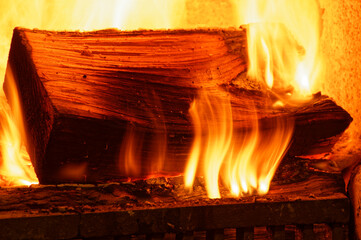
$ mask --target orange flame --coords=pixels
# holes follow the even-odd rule
[[[249,23],[248,36],[249,68],[248,73],[250,77],[265,81],[268,87],[278,89],[293,86],[295,95],[305,96],[311,94],[315,89],[317,80],[322,69],[322,60],[319,50],[321,14],[320,8],[316,0],[293,1],[287,0],[254,0],[248,1],[238,2],[240,14],[240,21],[244,23]]]
[[[197,166],[200,161],[202,161],[204,170],[203,173],[205,178],[208,195],[213,198],[219,198],[220,196],[218,185],[218,175],[224,159],[228,153],[232,139],[233,128],[232,119],[232,110],[226,95],[224,99],[214,97],[202,91],[200,94],[199,100],[195,100],[192,104],[190,111],[195,128],[195,138],[190,156],[185,173],[185,186],[189,188],[193,185],[193,181],[195,176]]]
[[[11,111],[10,109],[3,92],[1,93],[0,100],[0,114],[1,134],[0,138],[2,159],[1,158],[0,172],[1,178],[0,185],[26,185],[37,184],[38,181],[28,154],[25,147],[25,141],[26,137],[24,128],[22,111],[19,99],[17,88],[14,81],[14,77],[12,73],[11,69],[8,65],[8,70],[6,76],[11,92],[8,92],[7,98],[12,106]]]
[[[136,133],[134,126],[128,126],[127,131],[124,137],[120,152],[119,159],[120,172],[126,176],[130,177],[134,177],[141,176],[141,168],[140,170],[141,163],[140,158],[141,160],[141,147],[143,144],[143,140],[144,134]]]
[[[261,131],[257,118],[256,109],[254,109],[254,114],[246,117],[245,122],[234,122],[233,117],[237,112],[232,112],[231,103],[229,99],[226,95],[221,97],[212,95],[203,90],[191,105],[190,112],[195,130],[195,138],[188,162],[185,172],[185,187],[191,188],[199,165],[202,174],[205,178],[205,183],[209,198],[220,198],[219,179],[222,179],[229,191],[235,196],[254,193],[263,194],[267,193],[272,179],[277,168],[290,142],[293,131],[293,120],[277,119],[274,124],[275,128]]]
[[[206,93],[201,93],[199,97],[195,99],[190,109],[190,113],[195,127],[195,138],[185,174],[185,183],[188,188],[192,187],[198,164],[202,163],[202,171],[205,177],[207,191],[210,198],[220,198],[220,193],[217,179],[221,178],[231,193],[236,196],[256,192],[261,195],[267,193],[273,176],[291,140],[293,129],[293,122],[288,119],[277,119],[271,130],[261,130],[256,116],[249,118],[251,129],[242,133],[236,132],[237,126],[232,120],[236,113],[232,111],[230,102],[225,98],[219,99]],[[284,99],[296,100],[306,99],[312,92],[322,69],[322,59],[319,54],[320,22],[320,9],[316,0],[299,1],[279,0],[252,0],[248,1],[233,1],[239,10],[239,22],[250,24],[247,33],[249,63],[248,70],[248,76],[264,83],[276,92],[287,93],[287,96],[277,95]],[[273,107],[283,107],[284,103],[276,100]]]
[[[150,91],[147,89],[144,94],[140,95],[139,98],[147,105],[146,112],[149,117],[148,119],[152,119],[151,123],[155,130],[151,131],[148,129],[143,129],[130,124],[127,126],[127,130],[122,143],[119,156],[120,173],[128,177],[137,177],[144,176],[144,172],[142,172],[142,167],[146,173],[154,175],[160,176],[164,169],[164,165],[167,149],[167,131],[163,114],[161,113],[162,106],[159,98],[154,91]],[[143,152],[149,152],[148,148],[152,149],[152,156],[145,156]],[[153,160],[150,162],[142,162],[143,158]],[[147,141],[143,140],[147,139]]]
[[[185,0],[175,0],[171,1],[165,0],[69,0],[59,1],[37,0],[29,1],[16,0],[12,1],[0,1],[0,8],[4,10],[0,21],[0,77],[4,76],[13,27],[20,26],[30,28],[38,28],[50,30],[91,30],[109,28],[119,28],[125,30],[131,30],[141,28],[173,28],[180,27],[184,16],[183,12],[185,5]],[[21,109],[17,96],[17,92],[15,86],[13,86],[12,108],[15,112],[12,115],[3,92],[1,92],[0,101],[1,142],[2,158],[0,169],[0,174],[4,180],[4,184],[13,185],[28,185],[38,182],[28,155],[24,146],[26,138],[24,128],[20,119]],[[160,153],[158,163],[151,166],[158,172],[163,160]],[[158,139],[164,142],[162,135]],[[166,145],[162,144],[159,148],[163,148]]]
[[[38,0],[28,1],[15,0],[0,2],[0,7],[3,11],[0,21],[0,77],[4,75],[13,28],[17,26],[55,30],[91,30],[107,28],[119,28],[123,30],[132,30],[140,28],[163,29],[169,28],[220,27],[237,27],[242,24],[257,23],[250,25],[248,33],[249,61],[249,76],[265,82],[269,88],[278,89],[294,87],[293,95],[306,95],[312,92],[321,69],[318,48],[320,29],[320,11],[316,0],[293,1],[285,0],[249,0],[245,1],[229,0],[229,4],[221,4],[216,1],[158,0],[64,0],[60,1]],[[233,113],[228,99],[215,99],[214,96],[203,93],[193,103],[190,111],[195,127],[195,141],[187,168],[186,185],[191,186],[200,160],[209,159],[212,164],[205,168],[215,172],[204,171],[204,175],[211,176],[220,174],[222,180],[235,195],[254,191],[265,192],[283,150],[287,148],[292,125],[283,119],[276,123],[277,129],[269,133],[272,141],[279,141],[276,152],[262,150],[273,156],[269,163],[262,163],[263,156],[255,152],[267,137],[260,133],[256,115],[251,122],[252,131],[241,133],[232,132],[235,126],[232,117]],[[2,93],[0,104],[1,138],[3,160],[0,174],[8,179],[16,176],[16,184],[36,182],[35,174],[30,166],[29,156],[18,154],[24,151],[25,132],[19,119],[20,105],[15,105],[15,111],[12,115]],[[134,153],[135,140],[140,141],[131,129],[128,133],[131,146],[126,154],[129,164],[134,160]],[[218,186],[216,190],[209,190],[211,197],[219,197]],[[218,185],[218,179],[209,179],[207,185]],[[160,142],[166,141],[163,136],[158,136]],[[134,174],[138,171],[131,168],[128,171]],[[224,147],[224,149],[213,148],[212,145]],[[215,105],[213,101],[219,101],[220,105]],[[213,7],[215,11],[207,11]],[[283,106],[281,101],[277,106]],[[268,165],[263,169],[262,164]],[[165,152],[164,148],[158,152]],[[160,154],[160,159],[165,155]],[[227,178],[227,174],[232,178]]]

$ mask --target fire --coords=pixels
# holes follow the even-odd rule
[[[290,143],[293,131],[293,122],[289,119],[278,119],[273,123],[274,128],[266,131],[261,129],[255,110],[255,116],[246,119],[251,127],[249,131],[239,132],[235,131],[239,125],[233,121],[235,113],[231,106],[230,100],[224,97],[219,99],[203,91],[193,102],[189,111],[194,125],[195,139],[185,172],[185,179],[186,187],[191,188],[198,169],[204,177],[209,198],[220,198],[219,179],[221,179],[227,189],[235,196],[254,193],[263,194],[268,192],[270,183],[277,168]],[[249,24],[247,34],[249,63],[248,70],[248,76],[264,83],[281,98],[273,104],[274,108],[284,107],[284,100],[294,103],[299,100],[306,99],[314,91],[316,81],[319,77],[321,70],[322,60],[319,54],[320,22],[320,8],[316,0],[299,1],[279,0],[258,0],[254,1],[233,1],[239,10],[239,22]]]
[[[158,29],[179,28],[184,16],[182,13],[185,6],[185,0],[175,0],[171,1],[165,0],[70,0],[58,1],[38,0],[28,1],[16,0],[14,1],[0,1],[0,8],[4,10],[0,22],[0,78],[4,79],[8,54],[12,35],[12,31],[14,27],[19,26],[30,28],[39,28],[49,30],[79,30],[84,31],[109,28],[118,28],[124,30],[132,30],[140,28]],[[38,183],[35,173],[28,155],[25,148],[26,137],[22,121],[21,112],[21,107],[18,100],[18,94],[14,85],[12,92],[12,109],[15,110],[14,115],[10,110],[3,92],[1,92],[0,100],[1,144],[2,160],[0,168],[0,174],[4,180],[0,185],[28,185]],[[164,156],[160,153],[158,159],[158,163],[151,166],[158,172]],[[131,159],[132,150],[128,150],[128,160]],[[163,136],[156,138],[163,142]],[[160,148],[164,147],[164,144],[159,144]],[[161,148],[160,152],[165,151]]]
[[[156,108],[148,107],[146,111],[149,119],[153,119],[151,125],[156,126],[157,131],[150,132],[146,129],[140,129],[130,123],[127,128],[120,151],[119,160],[120,171],[123,176],[132,177],[137,177],[144,176],[144,169],[152,175],[158,176],[162,176],[161,172],[163,171],[167,148],[167,132],[164,117],[161,111],[162,107],[161,101],[154,91],[150,89],[145,89],[141,95],[144,102],[148,106],[156,106]],[[153,149],[152,156],[146,156],[153,160],[146,163],[141,161],[144,156],[141,152],[149,152],[148,148]],[[147,134],[152,136],[147,139],[152,143],[148,147],[144,140],[145,140]]]
[[[12,106],[11,111],[3,91],[1,94],[0,99],[0,114],[1,134],[0,139],[2,160],[1,158],[0,172],[1,178],[0,185],[26,185],[37,184],[38,181],[28,154],[25,147],[25,140],[26,138],[21,107],[16,86],[14,82],[14,77],[9,66],[9,71],[7,71],[6,77],[10,86],[10,92],[8,92],[8,100]]]
[[[265,82],[267,86],[276,90],[288,89],[291,86],[294,90],[292,93],[296,96],[306,96],[311,94],[317,87],[316,83],[322,69],[322,59],[320,55],[319,46],[321,31],[321,10],[316,0],[295,1],[283,0],[256,0],[252,1],[239,1],[236,3],[240,12],[240,21],[249,24],[248,35],[247,39],[248,43],[249,63],[248,76]]]
[[[37,0],[30,1],[15,0],[0,2],[0,8],[4,10],[0,22],[0,77],[4,76],[13,27],[18,26],[51,30],[78,30],[82,31],[109,28],[117,28],[123,30],[132,30],[140,28],[155,29],[209,27],[235,27],[250,23],[248,30],[249,66],[248,76],[263,82],[274,91],[284,90],[293,96],[304,96],[311,93],[315,88],[315,84],[321,70],[321,62],[318,49],[320,30],[320,10],[316,0],[293,1],[285,0],[229,0],[229,4],[220,4],[215,1],[161,0],[67,0],[59,1]],[[191,105],[190,113],[195,129],[195,138],[186,169],[185,184],[190,187],[197,172],[203,172],[210,197],[220,197],[218,183],[220,179],[233,195],[238,196],[247,193],[266,193],[273,175],[290,141],[293,123],[281,118],[275,124],[275,129],[264,132],[258,122],[255,108],[254,116],[247,120],[251,130],[243,132],[233,131],[244,123],[234,122],[233,116],[239,114],[232,109],[227,93],[221,99],[209,93],[201,92]],[[29,184],[37,182],[36,177],[24,148],[26,140],[16,88],[12,91],[14,96],[10,101],[14,110],[12,114],[3,93],[0,97],[1,145],[3,158],[0,173],[6,180],[6,184]],[[130,141],[124,143],[122,153],[128,163],[126,171],[131,175],[138,175],[140,170],[137,166],[137,148],[142,138],[131,127],[125,136]],[[160,147],[157,164],[153,166],[153,171],[160,171],[166,150],[164,147],[167,140],[161,133],[154,138]],[[217,7],[217,12],[210,17],[202,14],[210,14],[206,7]],[[284,107],[283,98],[275,103],[274,107]],[[154,122],[163,127],[161,118]]]
[[[132,177],[141,175],[140,169],[141,163],[140,161],[141,157],[140,150],[141,150],[139,146],[142,146],[143,134],[139,133],[137,134],[135,130],[134,126],[128,126],[127,131],[124,137],[123,143],[121,148],[119,157],[120,167],[120,171],[126,176]]]
[[[215,198],[220,197],[218,186],[218,176],[222,163],[229,151],[232,140],[233,129],[231,108],[229,103],[229,99],[225,96],[226,99],[210,96],[205,92],[200,92],[200,100],[195,100],[192,104],[190,111],[195,128],[195,139],[189,161],[185,173],[185,187],[192,187],[197,167],[199,161],[204,162],[204,169],[203,173],[205,178],[208,195]]]
[[[205,177],[205,183],[209,198],[220,198],[219,179],[221,179],[225,186],[233,196],[240,196],[246,194],[267,194],[273,176],[289,145],[293,131],[293,123],[292,119],[279,119],[275,120],[273,129],[267,130],[262,130],[257,118],[255,107],[249,116],[242,121],[234,122],[234,116],[238,113],[232,109],[231,101],[225,92],[223,97],[213,95],[202,89],[197,99],[191,105],[190,112],[195,130],[195,138],[192,149],[185,172],[185,186],[191,189],[197,170]]]

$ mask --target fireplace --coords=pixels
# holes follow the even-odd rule
[[[355,228],[350,219],[353,215],[357,226],[357,210],[352,213],[344,185],[352,174],[349,186],[352,204],[357,209],[358,179],[357,161],[358,113],[353,95],[335,86],[334,82],[356,91],[358,87],[354,67],[342,71],[345,61],[354,61],[353,47],[339,45],[337,41],[341,35],[334,32],[349,34],[350,26],[344,29],[343,12],[350,13],[347,24],[353,21],[353,8],[357,3],[345,4],[320,2],[323,21],[321,49],[325,56],[326,70],[322,71],[308,66],[309,48],[295,44],[294,37],[287,33],[287,28],[271,22],[265,26],[254,23],[237,28],[228,28],[234,20],[234,8],[246,6],[233,2],[193,2],[183,5],[190,15],[212,16],[212,9],[219,8],[215,15],[220,20],[215,26],[212,18],[190,18],[186,30],[136,30],[122,31],[109,29],[92,32],[60,32],[19,28],[14,30],[4,88],[16,119],[26,123],[20,134],[28,133],[26,140],[27,149],[41,185],[3,188],[3,235],[8,239],[97,239],[140,238],[159,239],[238,238],[311,239],[315,237],[343,239],[353,236]],[[304,83],[307,74],[311,78],[315,75],[313,71],[320,73],[324,81],[315,87],[323,92],[311,94],[306,88],[313,82]],[[253,64],[251,45],[258,41],[255,52],[262,57],[257,61],[261,69],[249,74]],[[283,82],[291,73],[302,83],[297,87],[291,87]],[[290,72],[282,74],[282,61],[291,63]],[[281,35],[286,38],[279,50],[273,48]],[[213,29],[189,29],[193,22]],[[278,50],[281,56],[281,63],[271,57]],[[213,163],[202,168],[198,165],[212,158]],[[303,63],[293,67],[294,56]],[[16,87],[20,98],[20,105],[14,95]],[[268,35],[264,32],[270,29],[278,34]],[[24,110],[24,117],[17,109],[21,105]],[[254,80],[261,75],[262,84]],[[28,185],[33,180],[29,171]],[[218,128],[218,121],[227,123]],[[234,168],[243,174],[234,174]]]
[[[357,53],[360,46],[357,41],[353,42],[359,35],[359,19],[360,3],[356,1],[348,1],[344,2],[334,1],[321,1],[322,8],[325,8],[323,38],[322,47],[326,57],[326,61],[329,70],[326,73],[326,82],[323,84],[322,91],[331,96],[353,116],[354,120],[345,136],[346,140],[349,144],[340,144],[339,149],[342,157],[337,161],[340,168],[346,167],[346,176],[351,174],[351,179],[348,189],[348,193],[352,200],[353,210],[353,216],[355,220],[357,237],[360,238],[360,232],[359,227],[360,223],[358,210],[359,208],[358,198],[359,186],[358,184],[359,168],[353,169],[352,165],[359,162],[359,149],[358,145],[359,137],[358,122],[359,114],[356,105],[351,102],[359,102],[355,94],[358,90],[360,86],[358,77],[359,68],[354,66],[359,66],[358,61]],[[337,86],[341,91],[335,90]],[[341,73],[336,75],[336,72]]]

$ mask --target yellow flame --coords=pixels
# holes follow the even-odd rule
[[[300,1],[292,0],[250,0],[248,1],[236,1],[240,12],[240,22],[249,24],[248,39],[249,67],[248,72],[249,76],[266,82],[269,87],[277,89],[284,88],[293,87],[296,94],[301,95],[308,95],[314,91],[316,81],[321,70],[322,63],[322,59],[319,53],[320,29],[321,12],[317,0],[309,0]]]
[[[249,76],[259,79],[274,89],[286,88],[290,85],[294,87],[296,93],[303,95],[311,93],[318,77],[322,61],[319,56],[318,49],[320,30],[319,18],[320,13],[317,0],[249,0],[245,1],[229,0],[229,4],[224,1],[178,0],[37,0],[31,1],[14,0],[10,1],[0,1],[0,7],[3,11],[0,20],[0,80],[4,76],[13,27],[18,26],[51,30],[91,30],[107,28],[119,28],[123,30],[131,30],[141,28],[155,29],[164,28],[192,28],[200,26],[207,27],[237,27],[242,24],[255,23],[250,25],[248,33],[249,60]],[[193,150],[191,159],[187,167],[189,173],[186,183],[189,187],[196,173],[199,159],[204,159],[206,155],[214,164],[215,173],[225,166],[233,166],[233,161],[223,160],[225,164],[220,164],[217,159],[249,159],[236,164],[238,170],[233,169],[231,173],[233,180],[228,183],[235,195],[251,191],[256,186],[265,191],[268,187],[267,182],[270,177],[265,177],[265,183],[256,178],[239,177],[239,171],[247,171],[243,168],[253,162],[254,154],[242,153],[239,149],[253,149],[258,147],[261,137],[258,131],[258,123],[252,123],[252,131],[239,136],[233,133],[232,112],[227,100],[221,100],[222,104],[216,107],[209,100],[210,96],[202,96],[191,106],[194,111],[204,108],[210,115],[208,119],[204,114],[191,111],[192,118],[196,126],[201,124],[209,126],[200,130],[196,127],[194,149],[198,146],[211,146],[213,141],[205,140],[204,133],[210,131],[206,134],[217,140],[216,144],[224,147],[227,151],[223,149]],[[23,151],[24,130],[16,127],[20,123],[15,121],[16,117],[11,114],[4,97],[1,97],[0,110],[3,136],[0,136],[2,143],[2,155],[14,156],[12,162],[18,167],[10,167],[16,172],[24,172],[23,176],[31,175],[27,183],[34,182],[34,173],[28,173],[30,162],[28,156],[18,157],[19,153]],[[4,164],[0,171],[3,176],[13,176]],[[215,123],[222,121],[228,124],[216,129],[211,128]],[[220,191],[214,190],[211,196],[218,197]],[[234,143],[237,138],[241,138],[242,146]],[[209,180],[208,185],[215,184],[219,181]],[[219,118],[217,113],[227,114]],[[131,152],[127,155],[131,158]]]
[[[0,98],[0,115],[1,133],[0,137],[1,149],[1,155],[0,174],[2,178],[1,185],[26,185],[37,184],[38,181],[28,154],[25,147],[26,136],[24,127],[22,111],[18,95],[17,87],[14,82],[14,77],[9,66],[6,76],[10,92],[8,92],[7,98],[13,107],[10,109],[4,94],[2,91]]]
[[[7,59],[13,28],[19,26],[30,28],[37,28],[51,30],[83,30],[81,31],[109,28],[118,28],[124,30],[131,30],[141,28],[156,29],[181,27],[181,22],[185,22],[183,19],[185,15],[183,13],[185,5],[185,0],[68,0],[30,0],[28,1],[18,0],[12,1],[0,1],[0,9],[3,9],[0,19],[0,80],[5,73]],[[0,173],[5,180],[5,184],[28,185],[32,183],[37,183],[37,179],[28,156],[24,147],[25,135],[21,121],[16,121],[21,108],[16,105],[11,106],[17,113],[12,114],[4,96],[3,92],[1,92],[0,105],[0,118],[2,130],[0,138],[3,158]],[[158,163],[151,166],[155,171],[159,170],[164,158],[160,153]],[[155,139],[164,142],[163,135]],[[131,161],[131,152],[128,151],[128,161]],[[163,148],[165,145],[160,144],[158,148]],[[128,170],[131,172],[136,170]]]
[[[198,105],[197,101],[193,101],[190,107],[189,112],[194,124],[199,126],[195,127],[194,135],[194,139],[192,147],[192,151],[189,156],[185,170],[185,180],[184,180],[186,188],[190,188],[193,186],[194,178],[195,178],[198,165],[198,163],[201,151],[202,141],[201,143],[202,133],[202,129],[200,125],[201,121],[200,117],[197,110],[198,109]]]
[[[60,0],[14,0],[10,1],[0,1],[0,9],[2,9],[2,14],[0,17],[0,76],[4,76],[9,48],[11,40],[13,28],[19,26],[29,28],[35,28],[47,30],[56,30],[60,31],[69,30],[75,30],[86,31],[110,28],[117,28],[122,30],[149,29],[162,29],[187,27],[186,12],[185,13],[186,0]]]
[[[256,109],[242,121],[234,122],[233,117],[241,113],[233,112],[229,97],[225,94],[222,96],[215,96],[203,89],[193,102],[189,111],[191,116],[195,131],[193,146],[188,161],[185,172],[185,186],[192,189],[194,178],[199,167],[201,174],[205,176],[205,184],[209,198],[220,198],[219,179],[223,181],[228,190],[235,196],[254,193],[263,194],[267,193],[272,179],[279,164],[289,145],[293,131],[293,121],[289,119],[277,118],[273,124],[274,128],[262,131],[257,119]],[[238,116],[234,119],[241,119]]]
[[[231,193],[236,196],[255,193],[264,194],[268,192],[271,180],[291,140],[293,129],[293,122],[289,119],[277,119],[273,124],[273,128],[266,131],[261,129],[256,116],[250,117],[240,124],[247,122],[251,127],[250,131],[238,132],[232,129],[242,129],[242,125],[235,125],[233,118],[237,113],[227,110],[232,108],[229,101],[202,93],[194,102],[190,111],[195,129],[195,140],[185,174],[187,187],[191,187],[196,172],[195,167],[199,163],[202,167],[201,171],[205,177],[206,185],[209,197],[214,198],[220,197],[218,181],[220,177]],[[320,9],[316,0],[297,1],[293,0],[260,0],[238,1],[233,0],[234,4],[239,8],[239,24],[248,24],[247,36],[249,61],[248,66],[248,73],[249,77],[262,81],[270,88],[281,93],[292,93],[292,97],[307,96],[312,93],[315,82],[319,76],[322,60],[319,55],[320,21]],[[283,100],[275,103],[274,107],[283,107]],[[213,155],[208,155],[209,151]]]
[[[135,130],[133,125],[127,127],[127,131],[124,137],[120,152],[119,159],[119,165],[121,174],[124,174],[125,176],[132,177],[141,176],[141,161],[140,163],[141,155],[141,147],[143,143],[144,134],[138,133]]]

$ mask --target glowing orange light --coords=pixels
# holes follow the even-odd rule
[[[320,11],[316,0],[291,1],[287,0],[250,0],[244,1],[230,0],[235,11],[226,15],[234,15],[233,21],[218,25],[220,20],[212,16],[213,22],[209,22],[206,27],[238,27],[239,25],[251,23],[248,30],[249,76],[265,82],[271,89],[294,87],[293,95],[306,95],[312,92],[321,70],[322,59],[320,58],[318,49],[320,29]],[[234,124],[232,118],[234,114],[225,93],[225,99],[216,99],[207,93],[201,93],[192,105],[190,112],[195,128],[195,139],[187,167],[185,184],[191,186],[199,165],[202,161],[202,170],[206,178],[206,184],[211,197],[219,197],[218,174],[235,196],[254,191],[261,193],[267,192],[270,181],[284,151],[287,147],[292,130],[291,123],[283,119],[274,124],[278,127],[270,134],[276,137],[269,139],[260,132],[256,116],[251,120],[252,131],[240,134],[233,133]],[[0,8],[4,10],[0,19],[0,78],[4,76],[13,27],[18,26],[51,30],[91,30],[109,28],[118,28],[124,30],[132,30],[140,28],[157,29],[198,27],[197,23],[191,24],[187,11],[188,2],[184,0],[64,0],[60,1],[38,0],[28,1],[15,0],[0,2]],[[0,174],[5,178],[16,177],[15,184],[29,184],[37,181],[29,159],[24,149],[25,133],[21,121],[17,121],[21,107],[13,106],[15,113],[11,113],[2,92],[0,99],[1,145],[3,158]],[[141,138],[129,130],[129,138],[128,149],[124,156],[129,164],[127,171],[136,175],[139,171],[135,165],[136,152],[135,141],[139,142]],[[166,137],[160,133],[154,140],[160,146],[158,160],[153,170],[158,171],[164,159]],[[277,142],[275,151],[263,146],[264,138]],[[260,149],[271,156],[267,163],[264,162],[265,156],[256,152]],[[278,102],[274,107],[282,107],[284,102]],[[201,20],[205,16],[196,16]]]
[[[162,29],[181,27],[182,22],[187,22],[183,19],[184,15],[185,0],[179,0],[67,0],[59,1],[37,0],[27,1],[16,0],[12,1],[0,1],[0,8],[4,10],[0,20],[0,77],[2,80],[5,73],[7,58],[10,46],[13,28],[19,26],[30,28],[38,28],[48,30],[79,30],[83,31],[110,28],[118,28],[124,30],[132,30],[142,28],[157,29],[164,28]],[[0,103],[1,139],[2,161],[0,172],[5,184],[28,185],[38,182],[25,148],[25,132],[21,121],[16,121],[21,111],[19,105],[12,104],[12,108],[16,113],[12,114],[2,91],[1,92]],[[135,144],[138,139],[133,139],[127,153],[128,171],[136,175],[137,171],[131,164],[134,159],[132,150]],[[153,171],[158,171],[162,163],[164,156],[160,153],[156,162],[159,164],[152,164]],[[84,165],[81,165],[77,171],[71,171],[74,176],[80,176]],[[155,143],[164,142],[164,135],[155,137]],[[159,144],[160,148],[164,148],[165,144]],[[17,98],[17,93],[14,91],[14,98]],[[164,149],[159,149],[159,152],[164,152]]]
[[[248,72],[249,76],[266,82],[270,88],[286,88],[290,86],[294,87],[294,94],[304,96],[311,94],[315,89],[317,80],[322,69],[322,59],[319,52],[321,11],[317,1],[313,0],[298,1],[282,0],[251,0],[247,1],[234,1],[238,5],[240,22],[249,24],[248,39],[249,67]]]
[[[26,137],[23,122],[22,110],[18,96],[18,92],[14,82],[14,78],[10,66],[6,76],[6,78],[11,90],[7,97],[12,106],[12,112],[10,109],[3,92],[0,98],[0,115],[1,133],[0,137],[1,153],[2,157],[0,167],[0,174],[2,178],[1,185],[26,185],[37,184],[38,181],[28,154],[25,148],[25,141]]]
[[[185,173],[185,182],[187,188],[191,188],[198,168],[205,179],[206,187],[209,198],[220,198],[221,196],[219,189],[219,179],[222,179],[225,185],[233,196],[240,196],[244,194],[267,194],[271,181],[278,166],[289,145],[293,131],[293,121],[290,119],[276,119],[274,123],[274,128],[266,131],[261,131],[258,122],[256,112],[253,116],[249,116],[243,123],[234,123],[232,116],[239,113],[232,111],[231,103],[226,93],[222,97],[213,95],[203,89],[191,105],[190,112],[195,130],[195,137]],[[239,132],[239,129],[246,129],[246,126],[251,126],[251,129]]]

